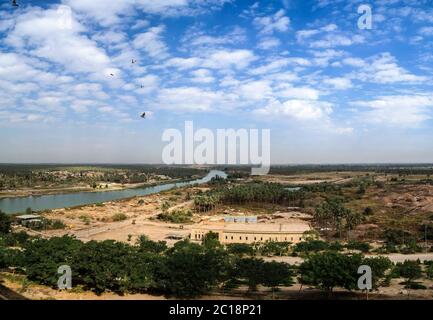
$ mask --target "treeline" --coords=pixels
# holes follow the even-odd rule
[[[196,210],[200,212],[212,210],[219,204],[234,204],[257,203],[265,203],[295,206],[303,206],[303,202],[305,198],[305,192],[301,189],[292,189],[277,183],[251,182],[246,184],[234,185],[235,186],[223,184],[205,193],[198,194],[194,199],[194,205]]]
[[[424,288],[416,280],[425,277],[431,278],[433,274],[433,264],[424,265],[415,261],[407,261],[394,266],[387,257],[365,257],[361,254],[345,254],[334,251],[326,251],[309,254],[299,266],[290,265],[282,262],[268,261],[254,257],[244,257],[234,254],[211,236],[207,236],[202,244],[191,243],[187,240],[177,242],[172,248],[168,248],[164,242],[154,242],[143,236],[133,245],[110,240],[98,242],[92,241],[84,243],[69,236],[46,239],[36,238],[22,240],[21,248],[0,246],[0,268],[12,270],[16,273],[25,274],[28,280],[56,288],[60,275],[56,272],[61,265],[71,266],[73,287],[80,287],[84,290],[90,290],[98,294],[109,291],[120,294],[129,293],[146,293],[180,297],[195,297],[217,291],[226,293],[242,285],[248,286],[250,292],[257,290],[259,286],[263,286],[274,292],[277,287],[293,285],[296,280],[303,285],[309,285],[330,294],[338,287],[351,291],[358,290],[358,268],[362,265],[371,266],[373,287],[387,286],[392,278],[404,278],[404,284],[408,289]]]
[[[206,171],[201,169],[173,166],[137,165],[107,165],[89,166],[85,165],[81,166],[59,165],[6,165],[0,165],[0,189],[13,189],[23,187],[32,187],[37,185],[46,186],[54,184],[63,184],[82,183],[91,184],[96,182],[135,183],[140,183],[147,182],[151,177],[166,176],[175,179],[188,179],[205,175]],[[56,174],[61,171],[66,171],[66,174]]]
[[[178,297],[194,297],[208,293],[217,288],[232,289],[242,284],[246,284],[254,291],[259,284],[271,287],[292,284],[292,266],[284,263],[268,262],[254,258],[236,258],[214,239],[209,239],[201,245],[189,242],[188,240],[177,242],[172,248],[168,248],[164,242],[153,242],[142,235],[134,246],[110,240],[98,242],[93,240],[85,243],[71,237],[66,236],[47,239],[37,238],[25,240],[21,248],[0,246],[0,268],[13,269],[15,273],[21,272],[31,281],[56,288],[60,275],[56,272],[61,265],[71,266],[73,286],[92,291],[99,294],[108,291],[120,294],[129,293],[149,293],[171,295]]]
[[[270,166],[270,174],[280,174],[284,175],[308,173],[321,172],[344,172],[348,171],[365,172],[387,173],[392,174],[433,174],[433,164],[429,163],[425,164],[347,164],[325,165],[290,165]]]

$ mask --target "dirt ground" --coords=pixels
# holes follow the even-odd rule
[[[310,173],[302,174],[286,175],[270,174],[263,176],[256,177],[260,180],[268,182],[272,182],[291,185],[306,184],[312,184],[326,182],[339,183],[343,183],[348,181],[356,177],[365,175],[364,172],[320,172],[316,173]]]
[[[70,290],[57,290],[49,287],[27,282],[21,280],[22,276],[0,273],[0,300],[19,299],[44,300],[166,300],[175,298],[154,294],[143,294],[145,293],[120,295],[111,292],[107,292],[100,295],[77,288]],[[290,287],[279,287],[274,293],[267,288],[259,286],[256,292],[249,292],[247,286],[240,286],[239,288],[229,291],[224,291],[220,289],[211,294],[199,297],[198,300],[244,300],[253,299],[260,300],[265,299],[288,300],[319,299],[326,299],[337,300],[342,299],[363,300],[367,299],[366,293],[357,292],[348,292],[342,289],[336,288],[331,296],[319,290],[309,286],[304,286],[297,283]],[[401,283],[404,279],[393,279],[388,287],[381,287],[377,290],[369,293],[368,299],[373,300],[431,300],[433,297],[432,290],[433,281],[427,280],[422,282],[428,289],[406,291]]]
[[[167,223],[156,220],[155,218],[161,211],[161,205],[167,201],[170,205],[169,211],[177,209],[191,208],[192,204],[192,200],[185,200],[186,191],[173,191],[163,192],[163,193],[116,201],[112,201],[101,204],[83,206],[75,208],[55,209],[48,213],[42,214],[47,218],[54,219],[58,219],[64,222],[67,228],[59,230],[51,230],[35,233],[46,236],[61,236],[66,234],[73,235],[84,241],[93,240],[102,240],[111,239],[121,241],[129,241],[134,242],[137,237],[144,234],[153,240],[164,240],[169,243],[174,241],[166,238],[170,234],[176,234],[184,237],[189,235],[190,224],[183,225]],[[114,221],[113,216],[117,214],[124,214],[127,218],[122,221]]]
[[[65,223],[67,228],[58,230],[50,230],[39,232],[26,230],[27,232],[48,237],[54,236],[73,235],[82,241],[97,240],[105,240],[109,239],[133,243],[141,235],[146,235],[153,241],[165,240],[169,246],[178,240],[170,238],[170,236],[180,237],[184,238],[189,236],[192,228],[203,221],[216,218],[222,219],[223,214],[236,215],[256,215],[254,211],[235,209],[226,209],[216,210],[205,215],[194,214],[191,223],[179,224],[169,223],[157,220],[156,216],[162,212],[161,207],[162,203],[169,203],[168,212],[175,210],[193,210],[193,200],[187,200],[187,193],[193,194],[206,188],[191,187],[168,191],[162,193],[103,203],[95,205],[89,205],[73,208],[55,209],[43,214],[48,219],[58,219]],[[259,223],[288,223],[302,219],[306,221],[310,220],[312,216],[297,211],[287,207],[287,211],[275,211],[273,215],[259,214]],[[113,221],[113,216],[120,213],[126,215],[126,220],[120,221]]]

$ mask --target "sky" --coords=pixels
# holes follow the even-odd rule
[[[33,1],[18,0],[19,7],[13,7],[8,0],[0,3],[0,162],[131,163],[160,163],[164,143],[160,140],[165,129],[174,128],[183,130],[185,121],[193,121],[194,128],[225,129],[271,129],[271,164],[326,163],[433,162],[433,1],[421,0],[284,0],[266,1],[204,0],[91,0]],[[359,28],[358,22],[363,13],[358,13],[359,5],[369,4],[372,14],[371,29]],[[139,116],[146,111],[146,120]]]

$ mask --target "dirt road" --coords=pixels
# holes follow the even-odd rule
[[[403,262],[406,260],[418,260],[418,259],[422,262],[426,260],[433,260],[433,252],[429,253],[422,253],[403,255],[405,254],[394,254],[380,255],[383,256],[388,257],[391,261],[395,263],[399,262]],[[304,260],[300,257],[283,256],[281,257],[265,257],[264,260],[270,261],[274,261],[285,262],[291,264],[299,264]],[[376,255],[366,255],[366,257],[374,257],[378,255]]]

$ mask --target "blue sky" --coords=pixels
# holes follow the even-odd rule
[[[184,121],[193,119],[195,128],[269,128],[271,132],[271,162],[277,163],[432,162],[433,68],[433,1],[391,0],[363,1],[299,0],[267,1],[201,0],[99,0],[21,1],[16,9],[5,0],[0,8],[0,162],[161,162],[162,131],[169,128],[183,128]],[[358,6],[369,3],[373,13],[371,30],[358,29]],[[149,116],[144,120],[138,117],[144,110]]]

